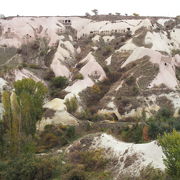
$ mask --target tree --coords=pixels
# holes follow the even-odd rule
[[[117,12],[116,11],[116,15],[119,16],[122,14]]]
[[[35,82],[34,80],[30,79],[25,79],[17,81],[14,84],[15,89],[15,93],[17,96],[17,100],[20,107],[21,130],[27,135],[34,135],[36,130],[36,124],[41,118],[43,112],[43,108],[42,108],[44,101],[45,96],[47,92],[47,89],[43,83],[39,82]]]
[[[174,178],[174,179],[178,179],[180,176],[180,133],[175,130],[174,129],[172,133],[166,133],[161,137],[158,138],[158,140],[166,157],[165,159],[164,157],[164,162],[166,166],[168,174]]]
[[[91,16],[87,11],[85,14],[86,17],[90,17]]]
[[[92,11],[96,17],[98,14],[98,10],[97,9],[93,9]]]
[[[4,14],[0,14],[0,19],[6,18],[5,17],[5,15]]]
[[[13,156],[17,154],[21,151],[22,147],[22,142],[28,140],[29,137],[33,137],[36,131],[36,124],[41,118],[43,111],[42,104],[43,106],[44,99],[47,92],[47,88],[40,82],[35,82],[34,80],[30,79],[24,79],[20,81],[16,81],[14,84],[15,91],[11,93],[7,91],[4,91],[2,96],[2,100],[4,109],[3,120],[3,125],[1,129],[1,136],[5,134],[6,133],[8,139],[7,143],[9,148],[7,150],[11,152],[9,153]],[[3,146],[3,138],[1,138],[1,143]]]
[[[20,115],[20,107],[17,101],[17,97],[15,93],[11,93],[7,91],[4,91],[2,96],[2,100],[4,108],[3,121],[1,127],[2,128],[1,131],[2,141],[4,138],[6,132],[8,134],[9,150],[11,155],[13,156],[19,152],[19,148],[20,136],[20,120],[21,122]],[[2,145],[6,144],[5,143],[4,141]],[[4,150],[4,147],[0,147],[3,148]]]
[[[149,140],[148,131],[148,126],[144,126],[143,129],[143,139],[144,141],[148,141]]]
[[[133,16],[137,16],[136,17],[140,15],[137,13],[133,13]]]

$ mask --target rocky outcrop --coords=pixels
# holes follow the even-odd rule
[[[61,124],[67,126],[77,126],[79,124],[77,119],[69,113],[68,113],[65,105],[64,104],[64,100],[56,98],[48,102],[43,106],[46,111],[45,110],[44,116],[41,121],[37,124],[37,129],[41,131],[43,130],[46,125],[52,125],[50,124],[56,125]]]

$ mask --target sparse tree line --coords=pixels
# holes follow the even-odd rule
[[[90,11],[93,13],[94,17],[95,16],[99,15],[99,13],[98,9],[94,9]],[[120,12],[116,12],[115,14],[111,13],[107,14],[111,16],[112,15],[121,16],[122,15],[123,16]],[[91,15],[90,13],[86,12],[85,15],[86,17],[90,17]],[[133,13],[132,15],[138,17],[136,16],[141,16],[137,13]],[[125,12],[124,16],[127,16],[129,15],[126,13]]]

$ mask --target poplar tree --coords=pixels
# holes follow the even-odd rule
[[[47,89],[43,83],[39,82],[35,82],[34,80],[30,79],[24,79],[22,80],[16,81],[14,84],[15,89],[15,93],[17,96],[18,103],[20,107],[21,111],[22,127],[22,131],[27,135],[34,135],[36,131],[36,124],[41,118],[43,112],[43,108],[42,108],[45,96],[47,92]]]
[[[36,131],[36,125],[39,120],[41,120],[42,115],[43,111],[43,106],[45,95],[46,97],[47,89],[46,87],[43,83],[39,82],[35,82],[34,80],[30,79],[25,79],[17,81],[14,84],[14,92],[4,91],[2,95],[2,101],[4,109],[3,118],[3,126],[8,137],[8,149],[10,152],[11,156],[18,154],[21,150],[21,143],[26,141],[29,137],[33,137]],[[1,132],[1,136],[3,133],[3,128]],[[2,141],[3,143],[3,139],[2,137]],[[2,146],[1,149],[3,149]]]

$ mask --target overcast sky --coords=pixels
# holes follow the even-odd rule
[[[34,16],[50,16],[63,15],[61,16],[70,15],[83,15],[87,12],[91,13],[91,10],[95,8],[98,9],[100,14],[103,14],[119,12],[123,14],[127,13],[129,15],[135,12],[141,15],[166,16],[175,16],[180,14],[180,0],[0,0],[0,14],[4,14],[6,16],[17,16],[15,15]]]

